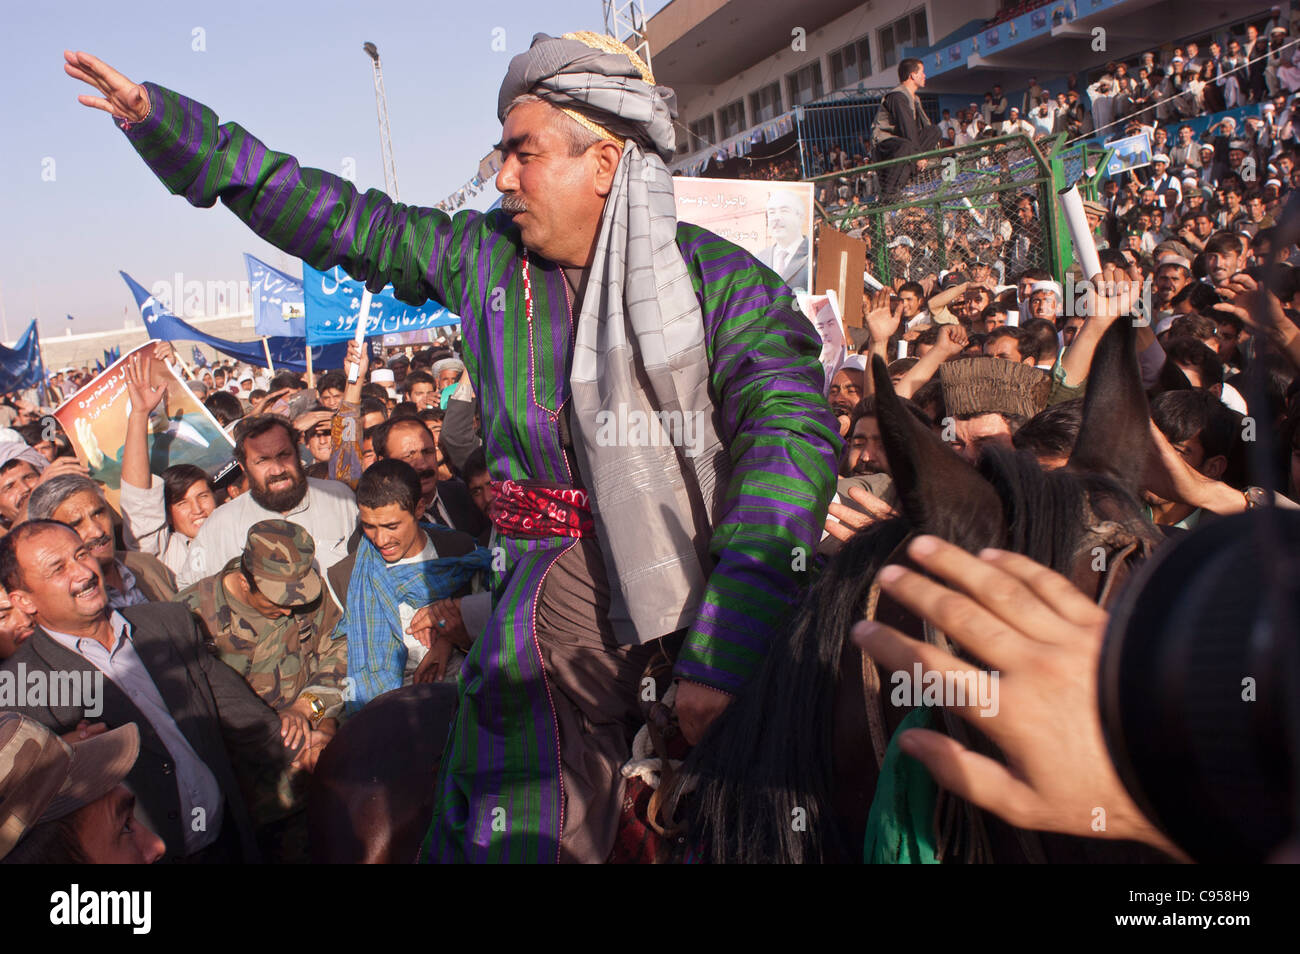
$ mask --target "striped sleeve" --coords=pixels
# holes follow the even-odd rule
[[[812,324],[794,309],[789,293],[772,272],[737,247],[700,231],[700,238],[686,241],[683,250],[694,262],[708,336],[712,388],[722,411],[723,433],[733,465],[723,511],[713,531],[711,550],[715,563],[698,616],[687,637],[676,666],[677,676],[732,693],[739,689],[763,660],[773,628],[783,623],[808,575],[835,484],[835,463],[842,445],[837,423],[823,394],[824,374],[820,361],[821,342]]]
[[[462,210],[453,218],[438,210],[402,205],[374,188],[361,195],[348,180],[321,170],[301,167],[294,157],[271,150],[236,123],[218,124],[217,114],[202,104],[152,83],[144,84],[152,106],[147,120],[122,127],[128,139],[165,186],[197,207],[210,208],[219,199],[264,240],[324,271],[337,265],[376,292],[391,281],[398,298],[411,304],[434,300],[464,315],[460,300],[465,272],[486,225],[484,215]]]

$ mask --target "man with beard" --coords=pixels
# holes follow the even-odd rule
[[[89,478],[76,474],[62,474],[44,482],[33,491],[27,505],[28,520],[56,520],[70,526],[80,537],[93,558],[98,562],[111,609],[118,609],[146,602],[168,601],[175,596],[176,590],[171,572],[154,556],[138,551],[116,551],[112,513],[98,485]]]
[[[306,477],[298,456],[295,431],[290,421],[280,415],[260,414],[242,419],[235,428],[235,455],[249,482],[248,492],[218,507],[200,529],[191,546],[191,560],[178,575],[178,583],[184,588],[218,571],[234,557],[242,553],[249,529],[259,521],[282,518],[303,527],[316,543],[316,564],[324,571],[347,555],[347,540],[356,528],[357,510],[351,491],[340,482]]]
[[[1153,308],[1158,312],[1170,309],[1173,298],[1187,286],[1191,280],[1191,262],[1181,256],[1174,254],[1160,255],[1155,277]]]
[[[860,401],[853,411],[851,427],[843,457],[841,476],[846,477],[891,473],[887,459],[876,412],[875,397],[872,395]]]
[[[457,384],[465,371],[465,364],[457,357],[446,357],[435,361],[430,372],[435,380],[436,388],[435,396],[440,396],[449,387]],[[441,406],[436,397],[432,406],[436,408]]]
[[[864,385],[864,372],[856,367],[844,366],[832,378],[828,396],[831,407],[839,421],[841,436],[848,436],[851,416],[854,408],[862,398]]]

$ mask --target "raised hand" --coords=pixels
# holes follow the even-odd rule
[[[139,413],[147,416],[152,413],[162,400],[167,391],[165,384],[157,385],[152,384],[155,358],[146,354],[136,353],[129,358],[126,364],[127,389],[132,413]]]
[[[882,347],[896,331],[901,321],[902,310],[900,305],[891,312],[890,305],[890,295],[887,289],[883,289],[872,297],[869,310],[863,320],[870,331],[873,346],[879,343]]]
[[[961,353],[969,344],[969,336],[963,327],[959,324],[944,324],[939,327],[938,340],[936,346],[938,350],[950,356]]]
[[[1007,758],[1005,765],[975,752],[937,731],[913,729],[899,735],[899,748],[924,763],[940,786],[1018,827],[1092,837],[1140,840],[1178,856],[1182,853],[1141,814],[1124,787],[1108,756],[1100,724],[1097,669],[1108,616],[1065,578],[1021,555],[985,549],[978,558],[934,537],[921,536],[908,545],[908,555],[939,582],[900,566],[888,566],[877,576],[883,591],[902,605],[931,622],[996,673],[997,701],[991,709],[974,703],[953,707],[956,713],[995,742]],[[916,663],[950,681],[972,675],[976,665],[873,621],[855,625],[852,639],[888,671],[907,671]],[[1091,826],[1097,806],[1106,809],[1107,825],[1098,832]]]
[[[117,119],[132,122],[141,122],[149,116],[150,102],[144,87],[131,81],[123,75],[91,54],[80,51],[65,51],[65,71],[69,76],[82,81],[95,88],[101,95],[82,94],[78,96],[78,101],[86,106],[108,112]]]

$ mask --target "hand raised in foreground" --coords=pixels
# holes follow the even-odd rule
[[[65,51],[65,73],[94,87],[102,96],[83,94],[78,96],[78,101],[89,107],[109,112],[115,119],[131,122],[141,122],[149,116],[150,102],[144,87],[131,81],[123,75],[91,54],[84,52]]]
[[[1063,577],[1022,555],[987,549],[977,558],[935,537],[922,535],[908,546],[908,555],[924,569],[950,585],[946,586],[900,566],[885,567],[878,576],[883,592],[931,622],[995,671],[997,708],[982,709],[978,701],[953,710],[988,736],[1006,756],[1006,764],[969,750],[946,735],[931,730],[908,730],[898,738],[900,749],[924,763],[939,785],[1017,827],[1088,837],[1138,840],[1184,859],[1184,854],[1141,813],[1123,786],[1107,752],[1101,726],[1098,699],[1098,666],[1108,615]],[[888,671],[909,671],[915,663],[951,679],[970,679],[977,666],[876,622],[865,621],[854,627],[852,640]],[[1097,808],[1105,810],[1105,829],[1094,830]]]

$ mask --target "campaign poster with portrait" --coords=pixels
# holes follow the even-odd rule
[[[779,275],[795,293],[812,289],[813,184],[804,182],[673,177],[678,220],[698,225],[744,248]]]
[[[1107,176],[1116,176],[1125,171],[1150,165],[1152,153],[1149,135],[1145,132],[1108,141],[1104,144],[1114,151],[1106,169]]]
[[[816,328],[823,342],[820,360],[825,370],[825,388],[828,393],[832,377],[837,373],[848,355],[849,349],[836,292],[828,289],[825,294],[811,295],[800,291],[797,296],[799,307]]]
[[[92,479],[103,485],[106,499],[120,513],[121,470],[130,402],[127,388],[126,365],[131,356],[156,344],[152,340],[119,359],[60,405],[53,413],[69,438],[80,461],[88,467]],[[154,361],[154,384],[165,384],[167,393],[150,417],[148,430],[149,464],[152,474],[160,476],[170,465],[191,463],[210,473],[228,461],[233,456],[233,443],[213,416],[164,362]]]

